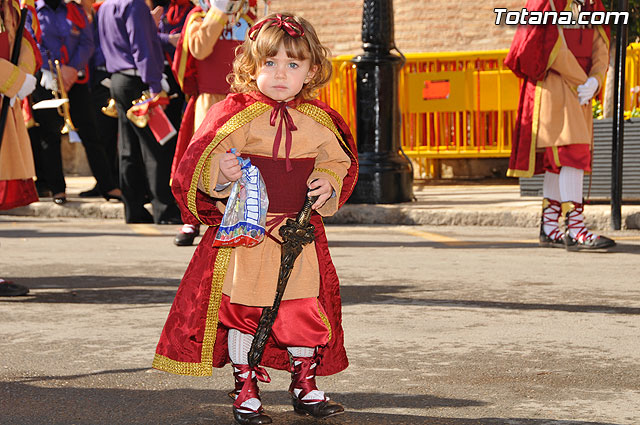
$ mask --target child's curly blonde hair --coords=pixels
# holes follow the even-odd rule
[[[282,42],[288,57],[300,60],[309,59],[311,63],[310,70],[315,68],[315,73],[309,82],[305,83],[299,95],[306,99],[316,98],[318,90],[329,82],[332,72],[332,66],[329,59],[330,51],[321,44],[313,27],[307,20],[289,13],[272,13],[261,20],[272,19],[279,15],[284,19],[288,18],[301,25],[304,31],[304,36],[293,37],[277,26],[263,25],[252,39],[248,37],[236,50],[236,56],[233,62],[233,72],[228,75],[227,79],[231,86],[231,91],[242,93],[258,90],[255,78],[268,57],[275,57]]]

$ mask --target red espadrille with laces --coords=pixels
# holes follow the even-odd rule
[[[575,202],[562,202],[562,213],[564,217],[566,229],[564,239],[566,249],[570,251],[589,250],[605,250],[616,245],[615,241],[607,237],[593,234],[592,232],[589,232],[584,223],[584,218],[583,214],[584,204]]]
[[[561,214],[561,205],[558,201],[546,198],[543,198],[543,204],[539,240],[539,246],[544,247],[558,247],[563,248],[565,245],[563,240],[564,236],[559,227],[558,221]]]
[[[235,421],[241,425],[259,425],[272,423],[272,419],[265,414],[261,402],[257,381],[266,382],[270,382],[270,378],[266,370],[260,367],[251,368],[247,365],[239,364],[234,364],[235,390],[228,394],[234,399],[233,408],[233,413]]]
[[[292,381],[289,390],[295,412],[300,414],[309,415],[318,418],[325,418],[343,413],[344,409],[342,405],[330,400],[322,391],[318,390],[315,380],[316,373],[315,369],[319,361],[320,357],[317,353],[314,357],[292,357],[292,364],[291,368],[292,376]]]

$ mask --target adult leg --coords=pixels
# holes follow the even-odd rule
[[[93,174],[96,179],[99,190],[104,196],[117,189],[116,178],[112,173],[112,168],[109,164],[107,154],[101,138],[98,132],[97,122],[94,111],[90,92],[87,84],[75,84],[69,91],[68,95],[70,100],[70,113],[72,121],[77,128],[85,150],[88,162]]]
[[[559,178],[558,174],[546,170],[544,177],[543,190],[543,198],[542,213],[539,240],[539,245],[543,247],[564,247],[563,235],[559,228],[558,220],[561,212],[561,207],[559,185]]]
[[[61,150],[61,135],[60,131],[62,126],[63,120],[56,109],[41,109],[33,111],[35,120],[40,124],[39,130],[40,136],[38,140],[40,157],[42,159],[41,166],[42,173],[48,187],[54,195],[60,196],[65,194],[66,188],[64,177]],[[44,100],[53,98],[52,93],[48,90],[38,84],[32,96],[34,103]]]
[[[563,166],[560,171],[559,178],[559,186],[562,205],[562,213],[564,217],[566,229],[564,237],[566,249],[574,251],[581,250],[605,249],[615,246],[615,242],[611,239],[604,236],[600,236],[588,231],[584,223],[583,208],[584,210],[583,197],[583,170],[567,166]]]
[[[123,195],[123,199],[125,206],[125,222],[130,223],[148,223],[153,222],[153,217],[144,207],[149,194],[148,185],[145,176],[141,171],[145,166],[140,149],[140,142],[132,124],[126,116],[126,111],[130,107],[132,100],[140,96],[141,82],[135,78],[116,73],[111,76],[111,95],[115,100],[118,113],[119,143],[118,149],[119,155],[120,185]]]

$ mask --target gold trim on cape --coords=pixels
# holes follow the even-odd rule
[[[194,12],[194,14],[190,16],[189,20],[185,23],[184,28],[185,33],[183,38],[182,51],[176,77],[178,82],[181,89],[184,90],[184,79],[186,70],[186,66],[189,53],[188,44],[191,31],[190,32],[189,26],[195,19],[200,18],[204,18],[207,12]]]
[[[332,328],[329,320],[327,316],[323,313],[321,308],[320,306],[320,302],[318,298],[316,298],[318,311],[319,314],[321,319],[327,328],[329,333],[328,334],[328,340],[329,342],[332,338]]]
[[[543,81],[538,81],[536,84],[534,99],[534,105],[532,117],[531,140],[530,145],[529,164],[528,169],[524,170],[514,169],[508,169],[507,174],[508,177],[532,177],[535,171],[536,146],[539,123],[539,116]]]
[[[152,365],[153,368],[176,374],[195,376],[211,376],[213,367],[213,351],[216,340],[218,325],[218,316],[222,295],[222,288],[231,255],[232,248],[226,247],[219,249],[216,259],[213,272],[210,297],[207,311],[204,335],[202,343],[201,356],[201,360],[199,363],[193,362],[183,362],[177,361],[156,353]]]
[[[313,119],[317,122],[329,129],[334,133],[341,144],[351,155],[354,159],[358,157],[353,153],[348,145],[345,141],[328,113],[319,107],[309,103],[302,103],[295,109]],[[359,164],[356,160],[356,167],[355,174],[357,177],[359,170]],[[355,178],[350,191],[352,191],[356,184],[356,180]]]
[[[204,150],[200,157],[193,173],[190,187],[187,196],[187,202],[188,208],[195,218],[199,221],[204,224],[198,214],[196,206],[196,198],[198,183],[204,168],[210,154],[220,142],[232,133],[268,110],[272,107],[260,102],[256,102],[234,115],[219,128],[214,138]]]

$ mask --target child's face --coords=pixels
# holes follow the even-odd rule
[[[315,66],[312,70],[310,59],[306,59],[302,60],[288,57],[284,46],[281,44],[276,56],[267,58],[255,77],[257,86],[262,93],[274,100],[279,102],[292,100],[301,90],[304,84],[308,82],[313,76],[315,72]]]

